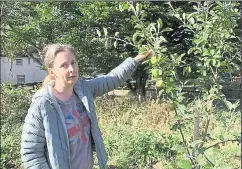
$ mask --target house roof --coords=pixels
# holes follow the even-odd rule
[[[43,61],[41,57],[34,57],[36,56],[31,57],[26,55],[16,55],[15,59],[24,58],[31,58],[35,60],[38,64],[42,66],[43,65]],[[7,57],[8,58],[7,56],[1,56],[1,58]]]

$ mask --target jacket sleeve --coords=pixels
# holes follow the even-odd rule
[[[45,136],[45,131],[43,121],[43,116],[42,118],[40,109],[41,103],[36,103],[32,105],[31,105],[28,111],[28,113],[25,119],[25,121],[22,132],[21,141],[21,159],[23,163],[25,169],[50,169],[49,164],[48,166],[47,160],[45,156],[45,147],[46,143]]]
[[[130,57],[128,58],[118,66],[111,71],[111,72],[106,75],[102,76],[89,80],[86,81],[94,97],[99,96],[113,90],[119,86],[131,77],[131,76],[136,69],[138,64],[133,58]]]

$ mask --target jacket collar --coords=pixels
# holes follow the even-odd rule
[[[35,93],[32,99],[32,102],[34,102],[36,98],[41,97],[46,97],[46,99],[47,99],[52,103],[57,103],[57,101],[53,94],[52,88],[55,84],[55,81],[53,80],[49,82],[45,85],[45,86]],[[84,94],[82,87],[81,82],[79,79],[75,84],[73,88],[73,89],[83,103],[86,109],[89,110],[89,107],[87,98]]]
[[[53,80],[49,82],[35,93],[32,99],[33,102],[35,99],[39,97],[43,97],[43,96],[48,98],[48,99],[53,101],[56,100],[53,94],[52,87],[55,85],[55,81]],[[81,100],[82,100],[84,96],[80,81],[78,80],[75,84],[73,90],[77,93]]]

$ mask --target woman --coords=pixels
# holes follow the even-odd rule
[[[137,67],[137,63],[152,53],[149,51],[144,54],[137,55],[135,58],[128,58],[120,65],[114,69],[107,75],[89,80],[79,80],[78,67],[75,49],[69,45],[53,44],[46,47],[44,51],[45,53],[44,62],[49,74],[44,81],[41,89],[33,96],[31,105],[28,111],[23,128],[21,140],[21,158],[25,168],[32,169],[91,169],[93,165],[93,150],[95,149],[97,155],[99,167],[102,169],[106,168],[107,157],[100,130],[99,131],[93,98],[99,96],[112,90],[120,85],[130,77]]]

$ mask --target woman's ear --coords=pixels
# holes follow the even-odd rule
[[[56,79],[56,77],[54,73],[52,68],[48,68],[48,73],[52,78]]]
[[[48,74],[53,74],[53,72],[52,68],[48,68],[47,72],[48,70]]]

